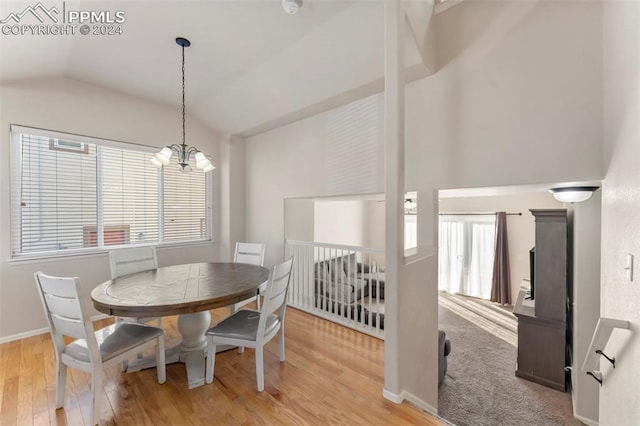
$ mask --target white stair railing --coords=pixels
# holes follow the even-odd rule
[[[384,299],[385,295],[384,250],[360,247],[293,240],[287,240],[285,244],[285,253],[295,258],[288,296],[288,305],[301,310],[380,338],[384,337]]]

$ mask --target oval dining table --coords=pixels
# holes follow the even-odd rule
[[[132,318],[146,318],[179,315],[177,326],[183,340],[180,344],[167,350],[166,363],[182,362],[186,366],[189,389],[204,385],[206,339],[205,333],[211,324],[210,309],[228,306],[255,296],[258,289],[268,280],[269,270],[261,266],[239,263],[217,262],[219,263],[198,263],[169,266],[123,276],[102,283],[90,293],[95,308],[104,314]],[[127,368],[128,373],[155,366],[155,356],[132,361]]]

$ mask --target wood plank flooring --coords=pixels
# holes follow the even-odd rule
[[[330,424],[361,425],[441,425],[446,424],[408,404],[395,405],[381,397],[383,382],[383,341],[289,308],[286,317],[286,360],[283,364],[278,361],[277,338],[271,341],[265,349],[265,391],[259,394],[256,389],[254,350],[248,349],[241,355],[235,349],[217,355],[214,383],[191,390],[187,388],[185,367],[181,364],[167,365],[167,382],[161,386],[157,383],[155,369],[132,373],[122,373],[117,366],[106,371],[102,395],[100,416],[102,425],[204,425],[269,424],[323,425]],[[0,425],[89,425],[90,390],[88,374],[69,369],[64,408],[55,411],[55,353],[48,333],[0,345]],[[179,342],[175,317],[163,318],[167,348]],[[212,310],[214,322],[228,315],[228,309]],[[111,323],[111,319],[96,322],[96,328]]]

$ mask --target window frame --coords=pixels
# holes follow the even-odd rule
[[[154,246],[160,248],[209,245],[215,243],[214,227],[215,217],[213,213],[214,203],[214,183],[212,173],[205,173],[205,225],[206,233],[205,238],[179,241],[173,240],[165,241],[163,232],[165,215],[164,208],[164,167],[158,170],[158,187],[157,191],[158,203],[158,242],[148,243],[135,243],[90,247],[22,253],[16,250],[16,241],[20,240],[22,232],[22,170],[21,135],[24,134],[49,138],[53,140],[58,139],[81,143],[84,148],[91,144],[102,147],[131,150],[152,154],[158,151],[159,147],[112,140],[38,128],[27,126],[11,124],[9,132],[10,148],[10,207],[9,242],[10,262],[19,262],[53,258],[62,258],[100,254],[116,249],[128,247]],[[96,227],[101,230],[104,225],[102,218],[104,213],[101,187],[104,181],[98,166],[96,172]],[[191,173],[203,173],[195,168]],[[77,150],[78,154],[82,155],[85,151]]]

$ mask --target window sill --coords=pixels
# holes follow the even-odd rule
[[[64,259],[87,258],[102,256],[109,253],[109,251],[114,250],[137,247],[148,246],[153,246],[153,244],[145,245],[141,245],[114,246],[111,248],[104,248],[89,250],[86,249],[61,253],[55,253],[24,255],[14,258],[10,258],[7,262],[10,264],[25,264],[36,263],[56,259]],[[192,247],[212,245],[218,244],[216,240],[204,240],[202,241],[184,242],[164,243],[155,245],[156,249],[160,250],[181,247]]]

